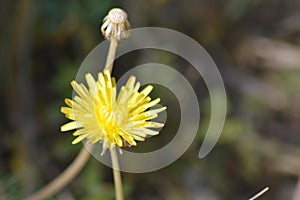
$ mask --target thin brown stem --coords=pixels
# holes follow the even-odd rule
[[[119,170],[119,166],[118,157],[116,152],[116,148],[115,147],[111,149],[110,153],[111,157],[113,174],[114,180],[115,190],[116,200],[124,200],[124,198],[122,186],[121,174]],[[117,49],[118,41],[117,39],[112,37],[110,41],[110,45],[108,53],[106,62],[105,69],[108,69],[111,73],[112,71],[113,65],[115,57],[116,49]]]
[[[122,186],[121,174],[119,169],[118,155],[117,157],[116,147],[112,148],[110,152],[112,164],[113,171],[114,181],[115,188],[116,200],[124,200],[124,198]]]
[[[71,164],[66,168],[64,172],[63,172],[48,184],[40,190],[26,198],[26,200],[40,200],[45,199],[56,193],[66,186],[68,183],[72,181],[85,165],[90,157],[90,152],[86,149],[88,148],[92,151],[92,146],[87,147],[83,147],[80,152]]]
[[[90,156],[90,152],[86,149],[87,147],[83,147],[80,152],[72,163],[58,176],[47,185],[40,190],[26,198],[26,200],[40,200],[45,199],[58,192],[76,177],[76,176],[81,170],[87,162]],[[124,200],[123,195],[121,178],[120,171],[114,169],[119,169],[118,159],[115,151],[114,157],[112,154],[112,161],[114,170],[113,171],[114,175],[116,190],[116,196],[117,200]],[[118,41],[116,38],[111,38],[110,45],[107,57],[105,69],[107,69],[112,72],[113,65],[115,57],[116,49],[117,49]],[[88,148],[92,149],[92,146],[89,146]]]

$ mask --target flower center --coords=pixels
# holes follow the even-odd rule
[[[125,105],[118,105],[114,104],[116,105],[104,105],[96,106],[95,113],[97,121],[99,127],[111,142],[113,141],[117,134],[118,136],[120,131],[120,126],[121,126],[127,122],[128,118],[129,115]]]

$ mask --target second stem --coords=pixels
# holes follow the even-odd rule
[[[110,152],[111,156],[112,165],[114,181],[115,188],[116,200],[124,200],[124,198],[122,186],[121,174],[119,170],[120,169],[119,166],[118,158],[116,150],[116,147],[113,147]]]
[[[116,147],[113,147],[110,151],[112,166],[114,181],[115,188],[116,200],[124,200],[124,198],[122,186],[121,174],[119,170],[120,169],[119,166],[118,158],[116,150]],[[110,42],[110,46],[109,49],[105,66],[105,69],[108,69],[112,74],[112,70],[116,52],[118,41],[116,38],[111,38]]]

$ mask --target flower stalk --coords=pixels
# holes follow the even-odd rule
[[[106,66],[105,68],[109,70],[112,74],[113,65],[114,61],[117,48],[118,42],[119,41],[115,38],[112,38],[110,41],[110,45],[107,57],[105,66]]]
[[[122,184],[121,174],[119,168],[120,170],[118,159],[116,148],[115,146],[114,148],[112,148],[110,152],[112,165],[113,174],[114,180],[115,190],[116,200],[124,200],[124,198]]]
[[[106,18],[104,19],[105,21],[102,27],[101,28],[103,34],[108,40],[110,37],[110,45],[106,61],[105,68],[106,69],[108,69],[112,74],[113,65],[118,44],[118,36],[116,35],[111,37],[110,33],[106,31],[108,30],[105,28],[111,25],[112,27],[113,25],[107,23],[112,20],[110,16],[111,11],[110,12]],[[115,190],[115,194],[116,200],[124,200],[121,175],[119,165],[118,158],[116,150],[116,147],[113,147],[110,151],[112,166],[114,181]],[[125,22],[126,20],[128,25],[129,23],[127,20],[127,14],[121,10],[119,10],[120,12],[119,13],[124,16],[124,20],[120,20],[123,24],[125,19]],[[124,31],[128,31],[130,30],[126,30]]]
[[[92,146],[87,146],[82,148],[80,152],[71,164],[58,176],[40,190],[32,194],[24,200],[39,200],[46,199],[60,191],[63,188],[76,177],[76,175],[80,172],[87,162],[90,156],[90,151],[92,150]]]
[[[116,8],[118,9],[112,9],[104,20],[104,24],[101,28],[102,33],[106,39],[110,39],[110,45],[105,67],[105,69],[108,69],[110,73],[112,72],[113,64],[118,43],[118,40],[129,37],[129,33],[130,25],[127,19],[127,14],[123,10]],[[83,147],[80,152],[71,164],[59,175],[49,183],[41,189],[27,197],[26,200],[39,200],[46,199],[58,192],[63,188],[76,177],[76,175],[80,172],[87,162],[90,156],[90,152],[93,148],[93,145],[86,144],[86,147]],[[117,155],[114,148],[112,148],[111,154],[113,166],[113,170],[116,190],[116,196],[117,200],[124,200],[123,196],[121,176],[120,174],[118,161]]]
[[[121,174],[119,170],[119,163],[117,154],[116,149],[116,147],[115,147],[110,150],[111,161],[112,163],[113,176],[114,180],[115,192],[115,196],[116,200],[124,200],[124,199]],[[113,36],[110,40],[110,44],[108,53],[106,61],[105,68],[106,69],[110,71],[111,74],[112,72],[113,66],[115,58],[115,56],[118,44],[118,39],[114,37]],[[102,152],[103,153],[105,150]]]
[[[115,188],[116,200],[124,200],[119,162],[116,148],[121,148],[125,146],[136,146],[138,142],[142,142],[149,136],[153,136],[159,134],[159,132],[151,129],[164,127],[163,123],[154,122],[150,120],[157,118],[159,113],[165,111],[166,107],[154,109],[149,109],[160,103],[160,98],[152,99],[149,95],[154,86],[149,85],[140,91],[140,83],[136,82],[136,78],[132,75],[128,80],[126,85],[122,86],[117,96],[116,80],[111,74],[119,40],[129,37],[130,33],[129,30],[130,26],[127,19],[127,15],[122,9],[116,8],[111,10],[105,18],[101,30],[105,38],[111,41],[104,71],[98,73],[98,79],[95,80],[91,73],[85,75],[87,86],[74,80],[71,84],[76,94],[72,99],[65,98],[65,106],[61,107],[61,112],[71,121],[61,126],[61,131],[64,132],[74,130],[73,134],[76,138],[72,141],[72,145],[87,140],[87,147],[83,147],[80,153],[71,165],[60,175],[40,191],[30,196],[27,200],[34,200],[45,199],[59,191],[72,180],[80,171],[86,163],[90,155],[94,143],[103,143],[102,156],[108,148],[110,151]]]
[[[113,63],[115,58],[116,48],[117,50],[118,41],[124,38],[128,38],[130,35],[130,26],[129,21],[128,21],[126,12],[119,8],[115,8],[111,10],[110,10],[108,14],[104,19],[103,21],[103,25],[101,27],[101,31],[103,35],[106,39],[110,40],[110,45],[105,67],[107,69],[111,72],[112,72]]]

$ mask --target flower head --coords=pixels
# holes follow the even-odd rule
[[[104,37],[108,39],[113,38],[120,40],[123,38],[128,38],[130,35],[129,28],[130,30],[130,25],[128,20],[127,19],[127,15],[125,11],[119,8],[114,8],[109,11],[108,15],[104,18],[103,22],[104,22],[102,26],[101,27],[102,35],[103,33]]]
[[[97,82],[90,73],[85,76],[88,87],[87,89],[83,84],[79,84],[73,80],[71,84],[77,95],[72,99],[65,99],[66,107],[61,107],[61,112],[65,114],[66,118],[74,120],[66,124],[61,127],[61,131],[67,131],[77,129],[73,135],[78,137],[71,143],[75,144],[85,139],[92,143],[103,142],[103,149],[115,147],[115,145],[122,147],[127,143],[130,145],[137,145],[136,141],[144,141],[147,136],[157,135],[159,132],[149,129],[150,128],[160,128],[165,124],[149,121],[156,118],[160,112],[164,111],[166,107],[149,110],[154,106],[160,102],[159,98],[153,100],[148,96],[153,88],[150,84],[139,92],[140,83],[136,82],[136,78],[133,76],[130,77],[125,86],[122,86],[118,95],[116,91],[116,83],[115,79],[111,77],[109,70],[104,70],[104,73],[99,73]]]

